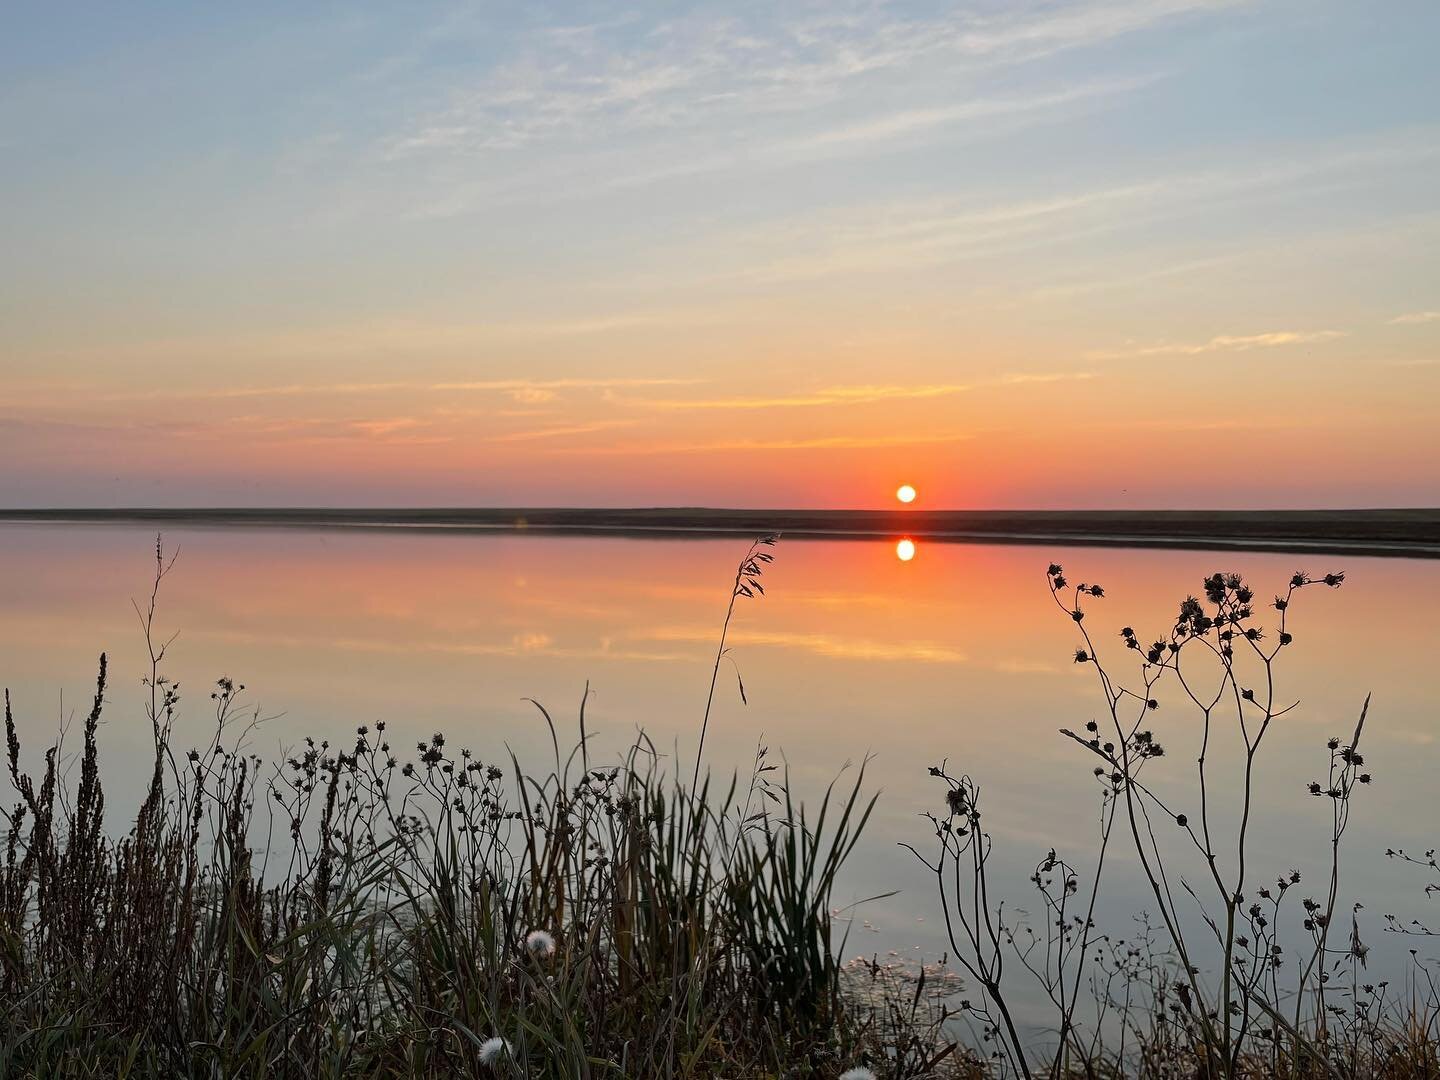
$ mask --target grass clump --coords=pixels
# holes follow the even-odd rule
[[[586,766],[579,747],[542,778],[527,774],[516,760],[485,762],[436,733],[402,766],[380,723],[343,748],[311,742],[267,776],[259,759],[221,743],[239,691],[222,681],[216,741],[169,764],[169,746],[157,744],[155,782],[127,835],[107,838],[95,736],[106,686],[103,658],[93,710],[86,719],[79,785],[68,794],[54,747],[36,779],[20,770],[15,719],[6,709],[10,778],[17,791],[0,878],[0,992],[9,1005],[0,1024],[0,1057],[24,1074],[353,1075],[737,1076],[834,1074],[848,1029],[831,914],[831,889],[873,805],[860,794],[864,775],[827,792],[813,818],[791,801],[781,779],[776,810],[744,812],[737,783],[691,791],[666,773],[652,746],[642,738],[614,765]],[[288,834],[265,856],[251,845],[267,805],[268,831]]]

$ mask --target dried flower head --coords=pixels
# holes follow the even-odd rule
[[[478,1055],[481,1065],[493,1068],[503,1060],[512,1056],[510,1044],[502,1037],[493,1037],[484,1041],[479,1048]]]
[[[525,939],[525,948],[530,954],[538,959],[548,959],[553,956],[556,950],[556,943],[554,937],[546,931],[538,929],[530,932]]]

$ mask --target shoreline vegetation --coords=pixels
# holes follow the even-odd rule
[[[981,819],[981,782],[947,759],[933,766],[911,852],[931,871],[952,952],[928,967],[844,958],[850,909],[832,907],[836,883],[876,804],[862,764],[839,775],[809,809],[792,797],[788,766],[761,743],[747,769],[715,775],[701,758],[714,678],[694,762],[663,754],[642,732],[628,748],[602,758],[589,741],[582,698],[573,742],[540,702],[533,703],[552,738],[553,758],[537,771],[496,745],[476,754],[436,733],[400,749],[380,722],[297,742],[272,763],[251,752],[260,717],[237,680],[221,676],[197,704],[171,677],[159,596],[176,563],[156,540],[152,589],[136,606],[148,653],[140,713],[154,741],[145,797],[121,822],[106,804],[98,744],[112,705],[104,655],[76,749],[63,727],[32,768],[5,692],[7,798],[0,801],[0,1077],[538,1077],[583,1080],[998,1080],[1003,1077],[1359,1080],[1440,1076],[1440,972],[1416,951],[1400,986],[1366,972],[1366,917],[1340,899],[1342,843],[1354,804],[1373,781],[1360,747],[1370,703],[1359,706],[1353,733],[1315,746],[1316,838],[1328,855],[1328,881],[1246,864],[1257,761],[1280,741],[1291,698],[1278,681],[1302,595],[1343,585],[1344,573],[1293,574],[1270,603],[1233,572],[1210,575],[1158,635],[1096,626],[1102,585],[1071,582],[1057,563],[1044,572],[1053,604],[1078,635],[1072,661],[1095,679],[1102,719],[1056,733],[1094,776],[1098,842],[1089,867],[1049,850],[1035,867],[1028,918],[987,872],[996,840]],[[1107,867],[1127,857],[1141,865],[1155,908],[1132,935],[1117,938],[1099,923]],[[720,669],[732,614],[760,600],[776,537],[763,535],[740,557],[714,663]],[[1038,988],[1055,1007],[1047,1038],[1021,1033],[1012,1011],[1017,979]],[[1198,793],[1166,790],[1151,764],[1169,751],[1198,768]],[[1439,890],[1437,857],[1391,852],[1420,871]],[[1434,939],[1437,931],[1389,917],[1384,931]],[[1239,768],[1218,752],[1226,740],[1243,748]],[[1239,800],[1238,822],[1216,808]]]
[[[1440,557],[1440,508],[1332,510],[1109,510],[1081,511],[993,510],[851,510],[671,508],[135,508],[0,508],[0,522],[134,523],[165,527],[204,526],[328,527],[361,529],[520,530],[555,533],[684,537],[749,536],[778,531],[791,538],[869,539],[902,535],[931,541],[1145,547],[1427,558]]]

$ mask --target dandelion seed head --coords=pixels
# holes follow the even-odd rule
[[[525,939],[525,947],[530,954],[540,959],[547,959],[554,955],[556,948],[556,943],[554,937],[546,931],[537,929],[530,932]]]
[[[492,1037],[481,1044],[478,1054],[481,1064],[491,1068],[505,1058],[511,1057],[511,1049],[508,1041],[500,1037]]]
[[[877,1080],[876,1074],[871,1069],[864,1067],[856,1067],[846,1071],[840,1075],[839,1080]]]

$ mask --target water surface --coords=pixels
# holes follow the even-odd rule
[[[846,951],[938,956],[945,947],[931,883],[900,842],[925,843],[924,811],[940,809],[942,793],[926,768],[944,759],[982,784],[986,823],[994,835],[996,888],[1022,909],[1033,903],[1026,876],[1053,845],[1086,873],[1094,852],[1098,800],[1091,759],[1056,731],[1103,717],[1091,667],[1074,664],[1075,628],[1051,603],[1044,567],[1060,561],[1072,579],[1105,584],[1085,624],[1120,671],[1128,672],[1117,631],[1130,624],[1146,639],[1165,632],[1179,600],[1215,569],[1241,570],[1266,600],[1298,569],[1347,571],[1344,588],[1305,590],[1291,612],[1295,643],[1280,663],[1281,696],[1301,703],[1278,722],[1260,759],[1251,864],[1259,881],[1298,868],[1317,894],[1328,864],[1329,804],[1308,796],[1306,782],[1325,776],[1327,736],[1348,737],[1366,692],[1375,693],[1364,745],[1375,783],[1360,794],[1343,857],[1346,892],[1363,900],[1373,968],[1397,973],[1410,941],[1382,935],[1380,915],[1429,916],[1421,875],[1385,857],[1386,847],[1427,848],[1440,841],[1437,807],[1440,562],[1244,553],[919,543],[909,561],[897,557],[897,538],[881,541],[781,541],[764,596],[739,603],[729,643],[749,700],[742,704],[733,667],[723,667],[706,752],[716,770],[746,769],[759,743],[789,763],[795,785],[811,798],[839,773],[869,758],[867,787],[882,792],[875,816],[844,883],[845,900],[899,889],[897,896],[861,908]],[[221,674],[240,680],[265,717],[251,748],[272,758],[307,734],[344,742],[358,725],[385,719],[398,746],[441,730],[488,761],[513,751],[547,769],[551,739],[529,698],[539,699],[560,722],[572,724],[587,684],[595,756],[619,751],[641,728],[689,768],[740,541],[415,533],[276,528],[175,528],[164,539],[180,556],[162,591],[158,624],[176,638],[166,668],[182,684],[181,742],[206,742],[210,683]],[[155,535],[141,526],[13,525],[0,526],[0,681],[10,687],[26,762],[33,766],[60,724],[85,711],[99,652],[110,653],[111,687],[101,743],[112,827],[134,810],[149,731],[141,710],[144,647],[132,601],[147,594]],[[1169,752],[1152,770],[1153,783],[1192,803],[1199,726],[1170,688],[1152,725]],[[1105,928],[1126,933],[1146,898],[1122,843],[1101,906]],[[1214,753],[1216,816],[1233,816],[1235,739],[1223,735]],[[1175,834],[1175,864],[1198,883],[1200,869]]]

